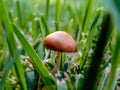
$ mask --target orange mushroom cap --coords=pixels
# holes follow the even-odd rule
[[[46,37],[44,40],[44,44],[46,48],[57,51],[62,52],[71,52],[75,51],[76,47],[76,43],[74,39],[67,33],[63,31],[57,31],[53,33],[52,33],[47,36]]]

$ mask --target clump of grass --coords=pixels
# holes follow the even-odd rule
[[[117,84],[117,77],[119,72],[117,71],[119,68],[120,40],[119,19],[117,20],[120,10],[120,6],[118,1],[110,1],[104,6],[103,1],[93,0],[89,0],[85,1],[81,0],[51,0],[39,1],[37,0],[33,1],[19,0],[10,2],[6,2],[9,0],[0,0],[0,13],[1,11],[0,18],[0,40],[5,40],[0,42],[0,90],[8,89],[12,90],[13,89],[24,90],[31,89],[29,90],[45,89],[50,90],[48,89],[54,90],[58,89],[59,90],[93,90],[112,90],[116,88]],[[60,59],[61,57],[61,64],[60,70],[56,73],[51,73],[51,70],[55,67],[56,63],[57,53],[52,51],[45,48],[43,44],[44,37],[57,30],[61,30],[66,32],[70,34],[76,41],[77,47],[74,53],[62,53]],[[112,9],[108,10],[106,9],[106,5],[107,7]]]
[[[6,9],[3,1],[1,0],[0,3],[0,7],[4,8],[2,9],[0,9],[0,11],[1,11],[3,15],[0,16],[2,22],[6,37],[9,49],[10,55],[12,57],[16,51],[17,49],[17,48],[13,34],[12,30],[12,26],[11,26],[10,22]],[[21,64],[20,59],[18,56],[17,61],[18,62],[15,62],[13,70],[13,74],[18,77],[21,81],[20,84],[20,88],[23,89],[27,90],[27,87],[24,74],[24,71]]]

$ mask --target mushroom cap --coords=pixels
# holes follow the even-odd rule
[[[46,37],[44,40],[44,44],[46,48],[57,51],[62,52],[71,52],[75,51],[76,47],[76,43],[74,39],[71,37],[73,36],[71,36],[67,33],[63,31],[57,31],[53,33],[52,33],[47,36]]]

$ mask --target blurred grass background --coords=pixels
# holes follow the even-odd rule
[[[119,74],[120,52],[120,27],[119,23],[120,19],[120,1],[118,0],[111,1],[89,0],[55,0],[1,0],[0,3],[0,64],[0,89],[3,90],[37,90],[41,89],[44,90],[52,90],[56,89],[61,90],[109,90],[119,89]],[[62,53],[61,60],[61,65],[60,70],[57,74],[52,74],[51,71],[55,65],[55,61],[57,57],[57,53],[55,51],[49,50],[44,47],[43,42],[44,38],[49,34],[59,30],[64,31],[68,33],[75,39],[77,46],[76,51],[72,53]]]

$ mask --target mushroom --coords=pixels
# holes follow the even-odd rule
[[[61,52],[71,52],[75,51],[76,47],[76,43],[74,39],[71,37],[73,36],[71,36],[67,33],[63,31],[58,31],[54,32],[45,37],[44,42],[44,46],[49,49],[52,50],[59,52],[56,54],[58,55],[56,65],[53,69],[52,72],[53,73],[59,72],[58,71],[60,68],[60,60]]]

